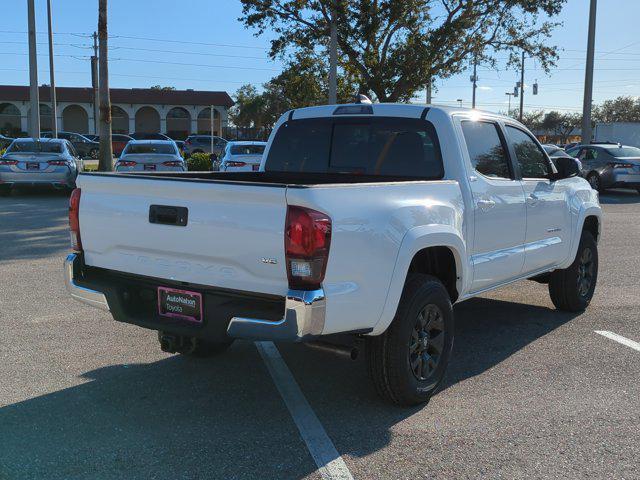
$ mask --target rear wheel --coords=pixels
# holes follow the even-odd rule
[[[449,361],[453,344],[454,321],[451,303],[447,290],[439,280],[432,276],[420,274],[411,274],[407,280],[395,318],[386,332],[381,335],[368,338],[366,348],[369,373],[379,395],[386,400],[399,405],[408,406],[427,402],[441,384]]]
[[[599,192],[602,192],[602,184],[600,176],[597,173],[593,172],[587,176],[587,180],[590,184],[591,188]]]
[[[589,231],[583,231],[577,253],[573,263],[566,269],[556,270],[550,274],[549,289],[551,299],[556,308],[563,311],[580,312],[587,308],[593,296],[596,286],[598,270],[598,256],[597,245],[593,236]]]

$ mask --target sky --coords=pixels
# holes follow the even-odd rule
[[[232,95],[242,84],[250,83],[259,87],[282,70],[282,63],[271,61],[268,56],[270,33],[257,37],[237,20],[242,14],[240,0],[109,0],[110,84],[112,88],[142,88],[158,84],[182,89],[223,90]],[[589,0],[569,0],[559,18],[563,25],[555,30],[550,43],[560,47],[560,60],[549,76],[531,58],[525,62],[525,110],[552,109],[581,112],[587,36]],[[637,34],[640,15],[640,0],[599,0],[596,34],[596,56],[594,80],[594,103],[621,95],[640,96],[640,39]],[[57,86],[91,86],[89,57],[92,53],[91,33],[97,29],[97,0],[52,0],[55,38],[55,70]],[[0,85],[28,85],[27,2],[23,0],[3,0],[0,22]],[[481,67],[478,73],[477,107],[491,111],[507,111],[508,96],[520,74],[501,65],[497,71]],[[436,83],[432,103],[457,105],[460,98],[464,106],[471,106],[470,71]],[[49,84],[46,26],[46,0],[35,0],[37,17],[39,84]],[[540,88],[537,96],[531,95],[531,86],[536,80]],[[424,101],[424,93],[415,98],[415,102]]]

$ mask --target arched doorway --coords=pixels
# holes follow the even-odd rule
[[[0,103],[0,133],[6,136],[13,137],[17,137],[21,132],[21,114],[19,108],[10,103]]]
[[[51,113],[52,111],[50,106],[46,104],[39,104],[40,118],[40,128],[41,132],[51,131],[52,127],[52,117]],[[28,125],[30,124],[31,120],[31,109],[29,109],[27,113]]]
[[[135,132],[142,133],[160,133],[160,115],[153,107],[145,106],[137,110],[135,117]]]
[[[198,134],[211,134],[210,116],[211,108],[207,107],[199,112],[197,119],[197,128]],[[220,135],[221,130],[220,117],[218,110],[214,108],[214,126],[213,130],[214,135]]]
[[[89,122],[86,110],[81,105],[69,105],[62,111],[62,129],[63,131],[79,133],[81,134],[88,133]]]
[[[112,132],[119,134],[129,134],[129,116],[125,110],[118,106],[111,106],[112,126]]]
[[[166,119],[166,125],[167,135],[172,138],[178,140],[183,140],[191,133],[191,116],[185,108],[179,107],[174,107],[168,111]]]

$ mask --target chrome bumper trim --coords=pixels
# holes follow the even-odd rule
[[[230,337],[257,340],[292,341],[300,341],[314,338],[322,334],[324,328],[326,307],[326,301],[323,289],[313,290],[314,291],[289,290],[285,303],[285,315],[280,321],[273,321],[251,318],[233,317],[228,325],[227,333]]]
[[[64,261],[64,268],[65,286],[70,295],[76,300],[83,302],[100,309],[107,311],[109,311],[109,307],[105,295],[101,292],[89,289],[76,284],[74,276],[74,266],[76,262],[79,262],[79,258],[77,254],[69,254]]]

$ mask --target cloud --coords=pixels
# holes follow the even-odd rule
[[[480,90],[489,91],[493,90],[492,87],[486,86],[478,86],[477,88]]]

